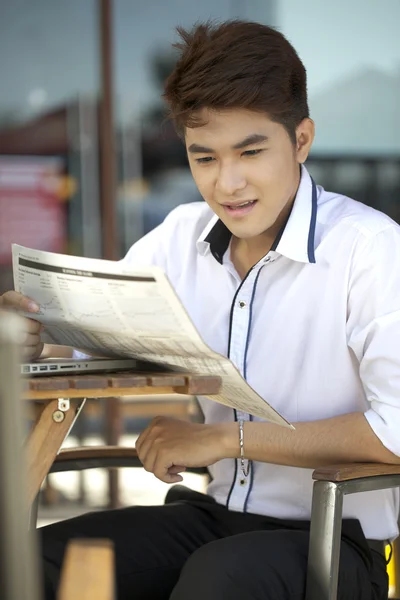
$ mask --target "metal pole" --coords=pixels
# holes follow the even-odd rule
[[[339,561],[340,553],[343,495],[339,486],[329,481],[318,481],[314,483],[312,505],[312,516],[310,532],[310,538],[307,575],[306,600],[336,600],[337,594]]]
[[[75,227],[80,234],[79,252],[85,257],[100,258],[102,253],[102,241],[100,196],[99,141],[99,112],[98,101],[88,97],[77,96],[67,107],[67,131],[69,143],[68,162],[70,174],[79,181],[78,190],[74,193],[76,206],[75,213]]]
[[[37,551],[34,531],[28,531],[28,509],[26,484],[27,476],[23,454],[23,441],[24,437],[22,407],[19,380],[19,339],[21,334],[19,318],[15,315],[0,312],[0,581],[1,597],[5,600],[39,600],[41,594],[37,561]]]
[[[116,215],[117,208],[116,197],[116,161],[113,110],[113,85],[112,68],[113,64],[112,17],[112,11],[113,5],[112,0],[99,0],[100,4],[101,90],[100,121],[99,131],[100,135],[100,183],[102,226],[102,248],[103,259],[114,260],[118,259]],[[119,440],[119,433],[121,425],[120,408],[119,398],[113,398],[106,401],[105,419],[106,423],[105,437],[108,444],[117,444]],[[108,475],[109,485],[109,508],[116,508],[119,504],[119,487],[118,483],[119,477],[117,470],[110,470]]]
[[[100,135],[100,184],[102,227],[102,249],[103,259],[114,260],[118,258],[117,241],[116,212],[117,208],[116,201],[116,161],[114,127],[113,106],[113,79],[112,75],[113,67],[112,13],[112,0],[99,0],[100,14],[100,58],[101,80],[100,121],[99,131]]]

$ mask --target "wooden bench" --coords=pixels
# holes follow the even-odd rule
[[[56,600],[116,600],[115,589],[114,549],[111,541],[99,539],[75,539],[68,544],[62,567],[60,586]]]

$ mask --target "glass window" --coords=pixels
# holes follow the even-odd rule
[[[188,170],[184,148],[174,133],[172,125],[164,119],[164,108],[161,98],[163,82],[175,61],[171,48],[177,24],[190,28],[195,22],[210,19],[222,20],[237,17],[277,26],[294,45],[307,68],[311,116],[315,119],[317,133],[308,167],[319,183],[330,189],[347,194],[387,212],[394,218],[399,219],[400,175],[400,47],[398,40],[398,24],[400,20],[400,3],[396,0],[387,0],[383,3],[366,3],[362,0],[338,0],[334,3],[290,0],[250,0],[212,1],[176,0],[133,3],[129,0],[119,0],[115,4],[115,57],[120,169],[119,212],[122,253],[138,238],[158,224],[175,205],[200,199]]]
[[[97,0],[58,2],[51,0],[37,0],[33,3],[29,0],[0,0],[0,55],[2,59],[0,69],[2,92],[0,96],[0,122],[21,122],[65,104],[80,95],[97,95],[98,89]]]
[[[307,69],[311,113],[317,124],[317,134],[313,152],[326,153],[377,155],[400,155],[400,44],[399,40],[400,2],[396,0],[386,0],[382,2],[366,2],[362,0],[337,0],[333,2],[316,2],[312,0],[278,0],[278,26],[296,48]]]
[[[99,256],[101,248],[99,217],[98,178],[97,109],[99,81],[98,54],[98,3],[94,0],[59,2],[52,0],[0,0],[0,79],[2,83],[0,98],[0,159],[3,178],[13,176],[13,187],[0,186],[0,219],[2,228],[15,242],[49,250]],[[53,172],[53,164],[57,164],[63,193],[52,197],[52,203],[63,203],[62,207],[50,207],[48,212],[44,212],[45,200],[38,197],[32,178],[32,189],[24,188],[22,179],[26,170],[34,170],[37,175],[35,181],[43,181],[42,171]],[[0,291],[12,287],[11,266],[8,254],[4,253],[0,259]],[[41,219],[48,219],[52,224],[48,232],[29,221],[28,213],[40,214],[34,208],[35,203],[40,209]],[[26,210],[12,211],[9,194],[18,194],[19,207],[26,206]],[[57,228],[53,219],[57,215]],[[26,230],[30,222],[30,233]]]

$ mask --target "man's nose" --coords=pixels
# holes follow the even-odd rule
[[[238,167],[234,165],[228,165],[224,166],[221,166],[218,175],[216,183],[216,189],[223,194],[229,196],[234,195],[234,193],[245,188],[247,183],[245,178]]]

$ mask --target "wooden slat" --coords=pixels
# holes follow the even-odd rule
[[[337,482],[368,477],[387,475],[400,475],[400,465],[395,465],[372,463],[350,463],[348,464],[343,464],[321,467],[313,471],[313,479],[318,480]]]
[[[64,420],[58,423],[53,420],[53,414],[58,408],[58,400],[54,400],[42,406],[36,422],[34,425],[26,443],[26,455],[28,479],[27,487],[28,501],[31,504],[39,491],[40,487],[76,417],[78,408],[84,401],[71,401],[71,407],[65,414]]]
[[[37,378],[33,378],[26,381],[28,389],[37,391],[44,390],[64,390],[69,389],[70,385],[68,379],[61,377],[39,377]]]
[[[86,447],[68,448],[62,449],[56,458],[56,462],[63,462],[67,461],[91,459],[114,458],[137,458],[137,450],[133,447],[111,446],[88,446]]]
[[[107,376],[81,375],[72,378],[71,376],[68,380],[70,389],[75,389],[86,390],[94,388],[101,389],[106,389],[109,387],[108,378]]]
[[[198,395],[205,394],[204,389],[207,386],[207,395],[218,394],[221,389],[221,378],[217,376],[190,375],[188,378],[187,385],[188,394],[193,395]]]
[[[148,396],[178,394],[187,394],[188,386],[178,387],[169,386],[163,387],[145,386],[147,387],[129,388],[103,388],[99,389],[95,388],[91,389],[77,389],[59,390],[51,390],[27,391],[22,394],[22,397],[27,400],[42,400],[44,401],[54,399],[54,397],[81,398],[83,395],[86,398],[103,398],[142,395]],[[205,386],[201,394],[208,394],[208,388]]]
[[[180,387],[187,386],[189,381],[190,376],[185,376],[184,374],[164,373],[152,373],[147,376],[147,385],[154,387],[163,387],[168,385],[176,387]]]
[[[147,379],[146,375],[132,374],[121,374],[117,375],[109,376],[108,381],[110,387],[121,388],[142,387],[147,385]]]
[[[66,552],[62,569],[60,586],[57,598],[61,600],[114,600],[115,582],[113,545],[110,540],[96,539],[86,540],[76,539],[69,543]]]

